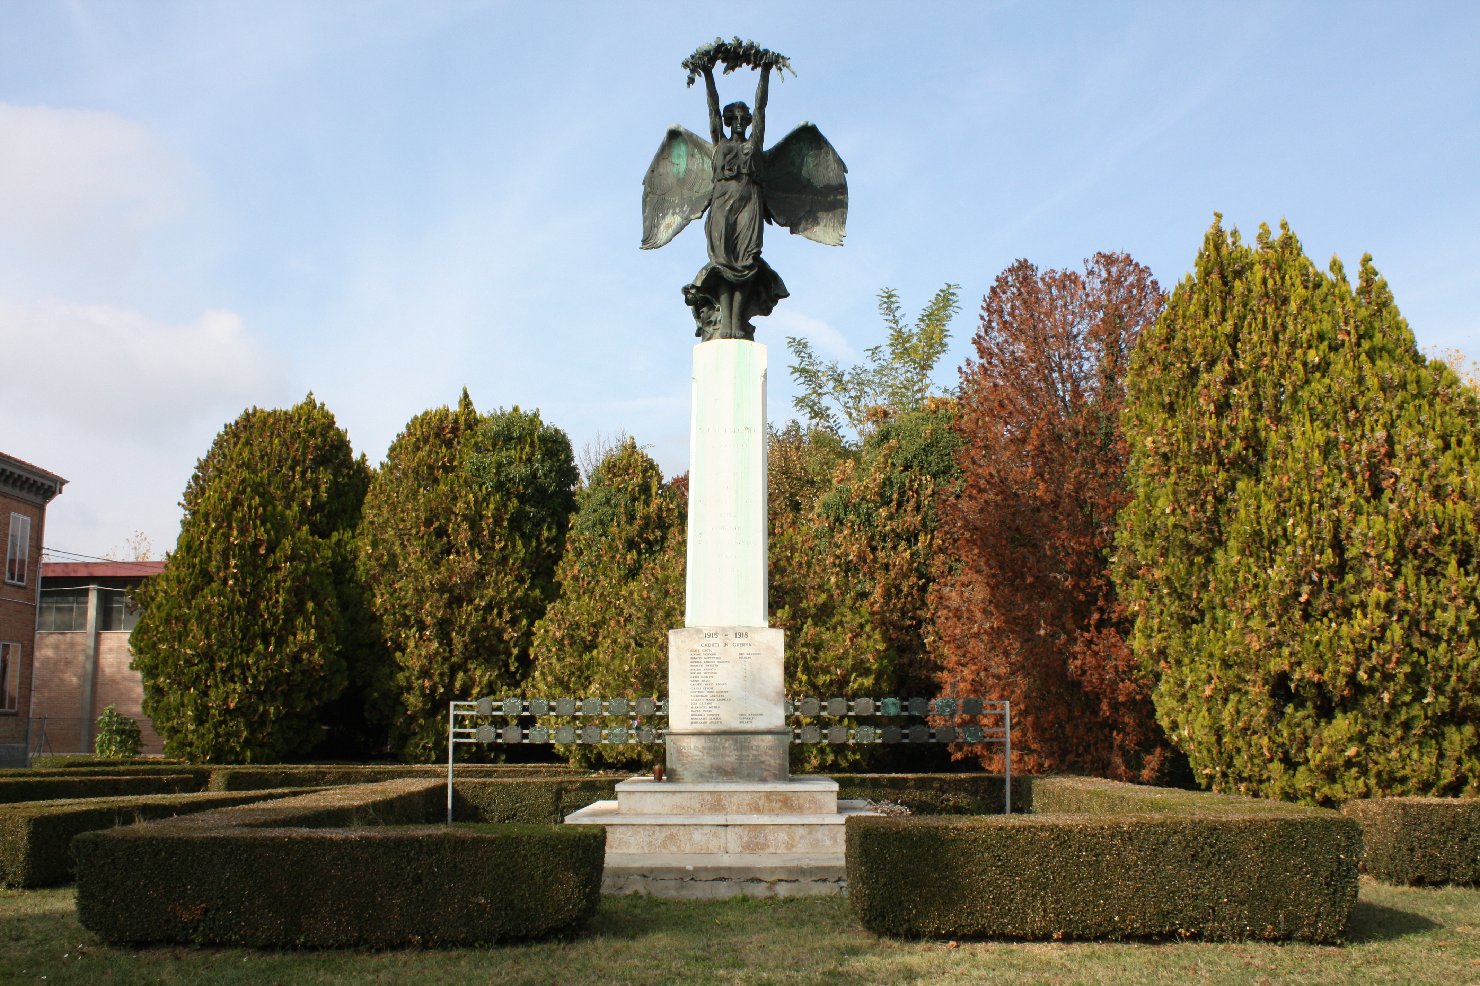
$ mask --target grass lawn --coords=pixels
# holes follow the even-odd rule
[[[1480,985],[1480,889],[1395,889],[1364,880],[1345,946],[1173,943],[1144,945],[899,942],[876,938],[859,927],[842,899],[687,903],[607,897],[586,932],[576,940],[482,950],[257,952],[243,950],[169,947],[136,950],[103,947],[75,921],[73,888],[24,891],[0,890],[0,982],[226,984],[558,984],[562,986],[777,983],[841,986],[848,984],[1172,984],[1438,984],[1464,986]]]

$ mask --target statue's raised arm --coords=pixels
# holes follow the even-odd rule
[[[752,134],[750,139],[757,149],[764,149],[765,116],[768,97],[768,83],[771,69],[769,65],[762,65],[759,70],[760,77],[757,83],[755,98],[754,121]]]
[[[712,66],[705,66],[702,71],[705,83],[706,93],[706,100],[709,117],[711,141],[716,144],[723,139],[723,129],[721,111],[717,87],[714,80]]]
[[[683,62],[690,84],[703,77],[712,141],[706,141],[680,125],[670,127],[643,180],[643,249],[653,249],[668,244],[687,224],[707,212],[705,231],[709,261],[683,290],[702,339],[754,339],[752,318],[767,315],[788,292],[779,275],[761,257],[765,222],[773,222],[818,242],[840,246],[845,230],[847,206],[846,166],[828,141],[809,123],[797,128],[768,153],[763,145],[770,73],[791,71],[788,58],[738,38],[702,46]],[[727,74],[743,67],[759,70],[754,111],[742,101],[721,105],[713,74],[716,64]]]

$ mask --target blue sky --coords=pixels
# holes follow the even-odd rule
[[[882,335],[875,294],[891,285],[912,314],[947,280],[963,285],[963,309],[939,377],[948,384],[969,350],[977,305],[997,274],[1018,257],[1062,268],[1103,249],[1129,251],[1169,288],[1185,275],[1215,210],[1245,232],[1286,217],[1314,258],[1374,256],[1423,347],[1480,353],[1480,4],[1116,3],[702,3],[42,2],[6,0],[0,14],[0,447],[72,480],[48,514],[47,544],[84,555],[118,552],[141,530],[161,555],[176,539],[180,491],[217,430],[249,405],[286,406],[313,390],[374,463],[410,416],[469,390],[479,408],[537,407],[580,447],[621,430],[636,436],[671,474],[686,469],[691,321],[678,290],[705,260],[697,224],[660,251],[640,251],[640,180],[668,123],[704,130],[703,91],[685,88],[680,61],[703,41],[737,34],[789,55],[800,74],[773,86],[767,132],[774,141],[804,119],[819,124],[851,168],[848,243],[837,250],[771,230],[765,252],[792,292],[757,334],[771,349],[771,417],[782,422],[792,410],[785,337],[808,336],[822,356],[853,362]],[[753,74],[720,77],[722,99],[751,98]]]

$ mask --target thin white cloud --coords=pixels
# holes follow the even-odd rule
[[[839,330],[827,322],[801,313],[778,308],[768,319],[767,326],[773,339],[780,340],[790,337],[800,337],[812,342],[824,357],[832,357],[848,362],[856,362],[860,355],[858,351]]]
[[[8,303],[0,298],[0,347],[28,370],[7,381],[7,390],[26,406],[44,407],[47,415],[84,428],[105,419],[114,426],[149,431],[169,428],[176,418],[240,407],[250,402],[279,400],[288,395],[286,370],[232,312],[210,310],[188,324],[165,324],[136,312],[103,306],[81,306],[55,301]]]
[[[136,261],[144,235],[151,229],[184,214],[194,180],[192,167],[141,125],[106,111],[0,104],[0,255],[15,275],[33,279],[37,271],[60,266],[75,274],[126,268]]]
[[[0,448],[66,476],[71,482],[48,516],[47,543],[74,551],[99,555],[140,529],[161,551],[174,543],[179,514],[176,504],[195,459],[204,453],[216,431],[250,405],[281,406],[301,398],[281,360],[244,327],[238,315],[223,311],[206,312],[185,325],[159,322],[134,311],[53,301],[17,302],[0,298],[0,351],[25,371],[9,375],[0,423]]]

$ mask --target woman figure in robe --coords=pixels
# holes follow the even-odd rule
[[[768,152],[763,146],[770,65],[760,65],[754,115],[743,101],[721,107],[711,64],[698,69],[704,77],[712,143],[679,126],[671,126],[644,180],[644,249],[664,246],[689,222],[708,211],[705,227],[709,261],[682,291],[702,339],[754,339],[753,317],[768,315],[788,292],[781,278],[761,256],[765,222],[774,222],[819,242],[841,245],[847,211],[846,166],[814,125],[804,123]]]
[[[779,300],[789,296],[783,281],[761,256],[765,218],[764,186],[764,130],[770,66],[763,66],[756,89],[754,117],[744,102],[732,102],[721,110],[712,68],[703,69],[713,145],[713,182],[705,228],[709,261],[683,293],[686,301],[694,311],[698,335],[705,336],[706,323],[718,320],[707,338],[753,338],[752,317],[769,315]]]

